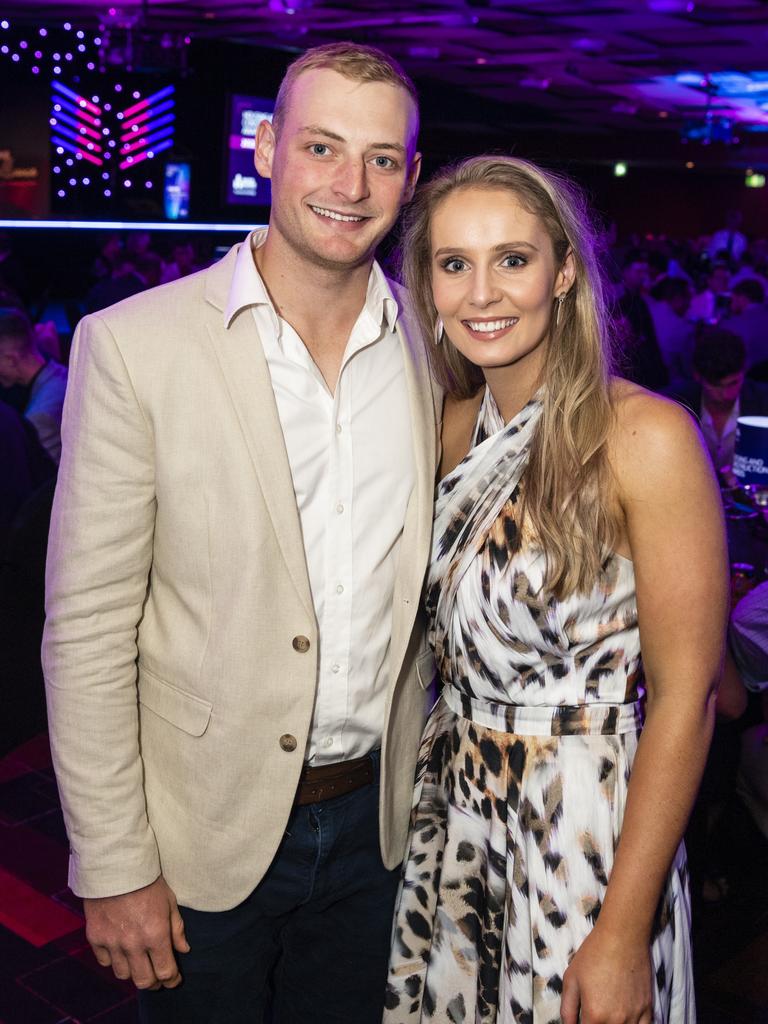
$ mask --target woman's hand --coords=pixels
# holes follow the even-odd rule
[[[601,931],[598,923],[576,953],[564,975],[561,1002],[561,1024],[652,1024],[653,1014],[652,971],[649,945],[645,943],[623,941]]]

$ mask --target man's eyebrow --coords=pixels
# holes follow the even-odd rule
[[[319,125],[308,125],[299,129],[299,133],[318,135],[340,142],[347,142],[345,138],[330,130]],[[368,148],[373,149],[389,151],[394,151],[404,155],[406,152],[406,147],[400,143],[388,142],[372,143]]]
[[[308,125],[299,129],[300,133],[305,133],[310,134],[321,135],[339,142],[345,142],[346,140],[341,136],[319,125]]]

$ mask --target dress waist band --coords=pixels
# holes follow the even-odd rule
[[[643,723],[643,701],[620,704],[595,703],[565,706],[535,706],[507,704],[469,697],[448,682],[442,692],[442,699],[455,714],[470,720],[480,726],[496,731],[531,736],[609,735],[640,731]]]

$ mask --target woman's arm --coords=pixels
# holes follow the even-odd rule
[[[650,944],[653,921],[663,884],[688,820],[707,755],[714,719],[716,689],[722,662],[728,607],[728,563],[723,518],[717,485],[700,437],[689,415],[678,406],[643,391],[626,388],[618,402],[617,425],[610,456],[626,526],[625,541],[634,563],[641,645],[647,688],[647,716],[633,767],[621,836],[603,906],[594,930],[576,954],[564,979],[563,1024],[575,1024],[580,1006],[580,1024],[651,1024]]]

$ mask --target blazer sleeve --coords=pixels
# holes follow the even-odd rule
[[[79,896],[96,897],[129,892],[148,884],[161,874],[157,845],[146,815],[140,747],[137,690],[137,632],[147,591],[152,554],[155,501],[153,439],[149,423],[141,408],[116,340],[101,316],[85,317],[76,331],[62,427],[63,449],[52,516],[46,576],[46,622],[42,646],[52,751],[70,844],[70,886]]]

